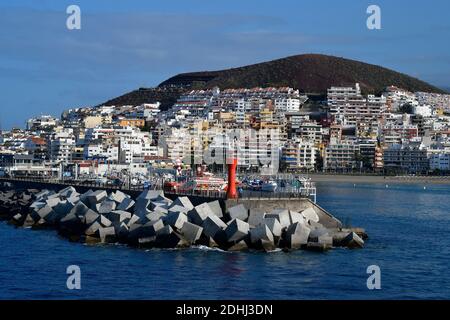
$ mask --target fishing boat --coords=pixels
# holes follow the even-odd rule
[[[275,181],[270,180],[265,182],[261,185],[261,191],[266,192],[276,192],[278,185]]]

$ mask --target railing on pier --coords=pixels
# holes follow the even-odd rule
[[[89,181],[51,179],[40,177],[0,177],[0,181],[9,182],[28,182],[52,184],[67,186],[81,187],[97,189],[119,190],[124,191],[134,191],[139,192],[145,189],[143,185],[138,186],[125,184],[118,185]],[[316,188],[314,182],[307,182],[307,184],[301,187],[290,187],[278,188],[275,192],[266,191],[244,190],[240,191],[239,198],[244,199],[256,198],[267,199],[290,199],[309,198],[316,203]],[[164,190],[165,193],[183,196],[195,196],[216,199],[226,199],[226,191],[197,189],[185,190],[177,190],[162,188],[163,184],[150,185],[150,190]]]
[[[52,179],[41,177],[11,177],[7,178],[3,177],[0,177],[0,181],[11,182],[17,181],[18,182],[25,182],[53,184],[61,185],[66,186],[76,186],[89,188],[104,189],[118,190],[135,191],[140,191],[144,190],[144,186],[137,186],[124,184],[120,185],[111,184],[105,183],[101,183],[93,181],[66,180],[56,179]]]

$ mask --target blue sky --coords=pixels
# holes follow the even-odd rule
[[[302,53],[320,53],[340,56],[380,65],[408,74],[442,87],[450,87],[450,0],[415,1],[395,0],[384,1],[346,0],[304,0],[229,0],[225,1],[205,0],[90,0],[84,1],[46,0],[0,0],[0,120],[3,129],[24,125],[27,118],[41,114],[60,115],[61,111],[71,107],[95,105],[136,88],[155,86],[170,76],[180,72],[211,70],[245,65]],[[380,5],[382,12],[382,30],[371,31],[366,28],[366,9],[371,4]],[[82,29],[70,31],[66,27],[66,9],[71,3],[81,7]]]

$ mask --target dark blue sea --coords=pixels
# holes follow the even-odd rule
[[[362,185],[321,183],[318,187],[318,203],[343,221],[352,225],[366,228],[370,238],[362,250],[335,249],[324,254],[299,251],[290,253],[231,253],[200,249],[163,251],[159,250],[146,251],[119,246],[90,246],[69,242],[58,237],[54,231],[36,231],[28,229],[17,229],[0,222],[0,299],[450,299],[450,186],[436,185],[393,185],[388,186],[372,184]],[[81,269],[81,290],[69,290],[66,286],[66,268],[70,265],[78,265]],[[381,290],[368,290],[366,283],[368,275],[365,270],[371,265],[378,265],[381,270]]]

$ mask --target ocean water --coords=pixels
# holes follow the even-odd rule
[[[358,184],[320,183],[318,187],[318,203],[343,221],[352,225],[366,228],[370,238],[362,250],[335,249],[325,253],[298,252],[248,253],[230,253],[202,248],[183,250],[154,250],[146,251],[113,245],[101,246],[90,246],[69,242],[58,237],[54,231],[36,231],[29,229],[16,229],[4,223],[0,223],[0,299],[446,299],[450,298],[450,186],[397,185]],[[66,268],[70,265],[78,265],[81,269],[81,290],[69,290],[66,286]],[[368,290],[366,283],[368,276],[366,270],[369,265],[378,265],[381,270],[381,290]]]

